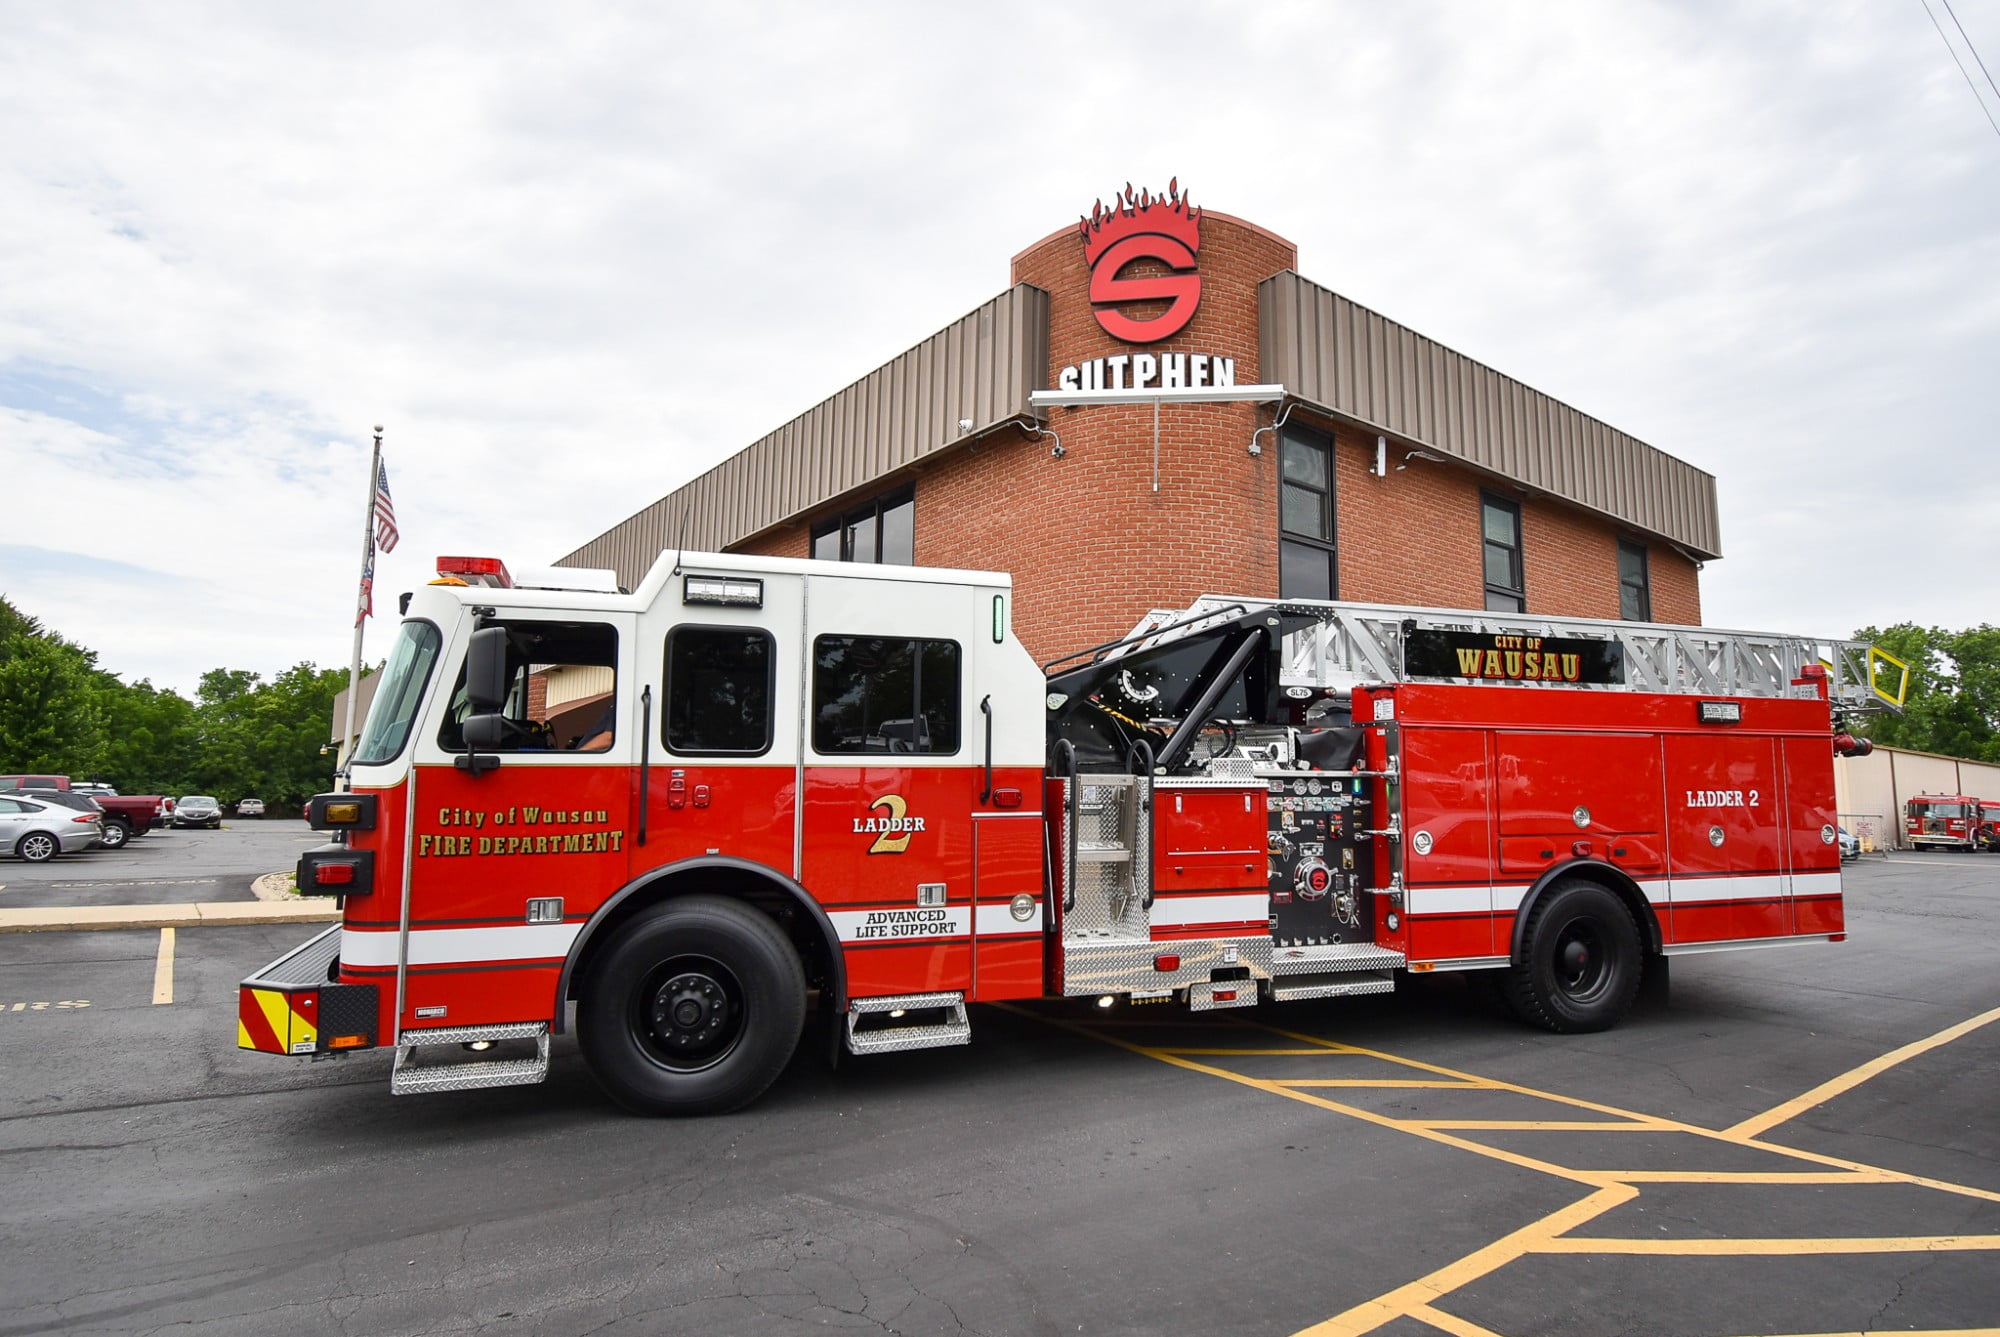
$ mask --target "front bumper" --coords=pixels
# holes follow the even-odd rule
[[[380,1002],[376,985],[336,983],[342,929],[336,924],[243,980],[239,988],[239,1049],[293,1055],[315,1055],[374,1047]]]

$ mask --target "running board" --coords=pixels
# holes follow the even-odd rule
[[[400,1033],[391,1078],[392,1095],[413,1094],[540,1083],[548,1072],[550,1044],[548,1024],[541,1022],[407,1030]],[[468,1044],[535,1040],[537,1054],[532,1058],[483,1059],[419,1064],[413,1062],[418,1048],[454,1048]]]
[[[856,999],[850,1002],[846,1025],[846,1042],[850,1053],[865,1054],[969,1044],[970,1025],[962,993],[949,992]],[[863,1016],[880,1017],[885,1024],[860,1029],[859,1022]],[[923,1014],[923,1020],[905,1022],[904,1017],[912,1013]],[[943,1012],[943,1021],[935,1020],[933,1014]]]
[[[1273,976],[1313,976],[1343,972],[1386,971],[1404,967],[1406,958],[1403,952],[1369,943],[1318,944],[1296,946],[1273,943],[1271,969]]]
[[[1395,987],[1393,975],[1388,971],[1357,971],[1349,970],[1287,976],[1272,979],[1271,998],[1278,1002],[1391,993]]]

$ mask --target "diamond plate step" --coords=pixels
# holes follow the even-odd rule
[[[967,1044],[970,1038],[970,1025],[962,994],[957,992],[892,996],[851,1000],[848,1013],[846,1042],[849,1051],[856,1054],[876,1053]],[[944,1008],[947,1014],[945,1022],[907,1025],[890,1025],[863,1030],[856,1029],[860,1016]]]
[[[1273,943],[1271,968],[1273,976],[1315,974],[1346,971],[1376,971],[1402,968],[1406,959],[1403,953],[1371,943],[1354,943],[1296,946]]]
[[[1289,976],[1273,979],[1271,995],[1274,1001],[1282,1002],[1325,998],[1392,993],[1395,987],[1393,975],[1388,972],[1343,971],[1308,975]]]
[[[475,1026],[405,1030],[400,1034],[391,1077],[391,1094],[416,1094],[540,1083],[548,1073],[550,1039],[546,1022]],[[455,1047],[469,1043],[532,1039],[537,1043],[536,1057],[425,1064],[414,1063],[417,1049]]]

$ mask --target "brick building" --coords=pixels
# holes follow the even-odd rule
[[[1184,606],[1204,592],[1699,623],[1699,563],[1720,555],[1713,477],[1299,276],[1295,246],[1252,223],[1191,205],[1172,186],[1167,197],[1128,191],[1013,257],[1009,290],[570,554],[563,564],[613,568],[628,586],[684,534],[690,549],[1007,570],[1015,576],[1014,628],[1038,659],[1122,635],[1150,608]]]

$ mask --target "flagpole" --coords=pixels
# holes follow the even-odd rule
[[[343,735],[339,750],[340,764],[337,780],[340,788],[345,789],[348,783],[354,746],[359,683],[362,660],[365,617],[363,613],[362,594],[357,586],[356,614]],[[375,497],[380,474],[383,425],[374,426],[372,457],[367,476],[368,488],[366,508],[364,512],[364,540],[362,548],[361,580],[367,580],[375,546]]]

